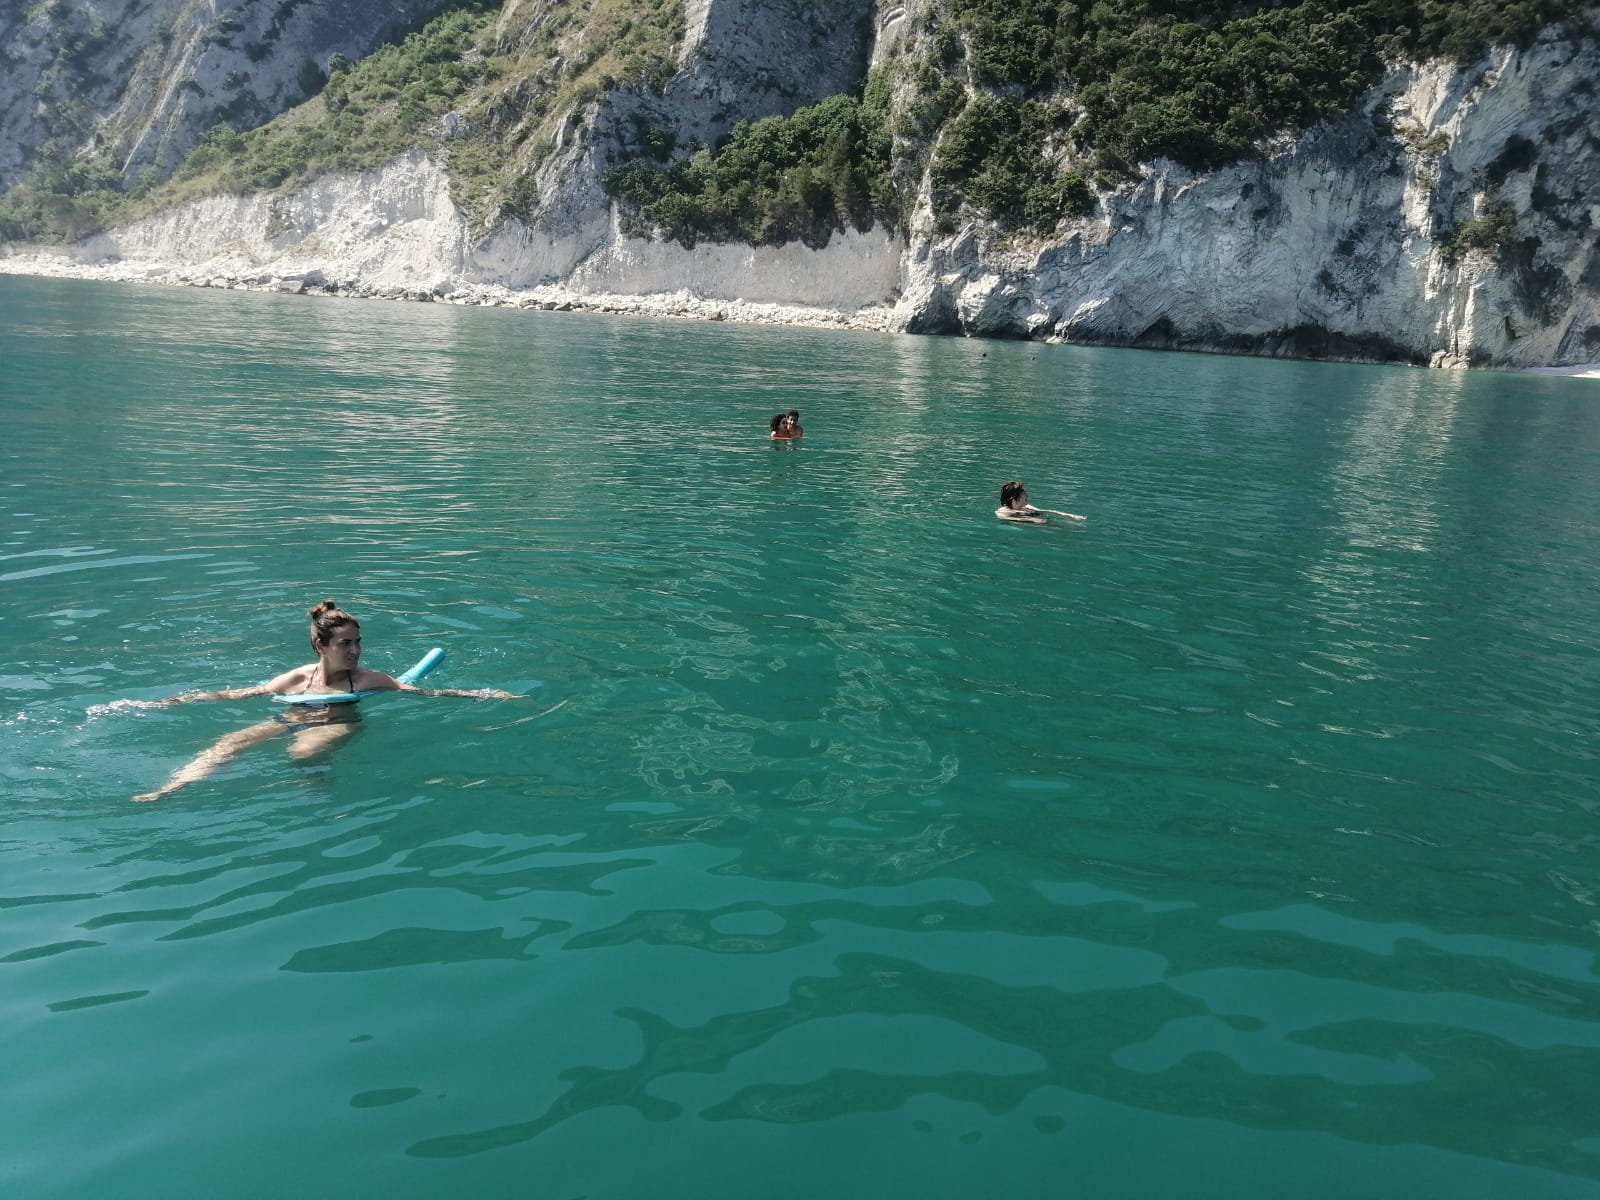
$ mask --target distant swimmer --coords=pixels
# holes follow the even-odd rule
[[[206,777],[244,751],[277,735],[293,734],[289,752],[296,758],[306,758],[343,740],[354,730],[355,703],[318,703],[317,696],[342,697],[349,701],[363,694],[391,691],[482,699],[513,699],[514,694],[494,689],[469,690],[420,688],[379,671],[360,667],[361,639],[358,621],[329,599],[310,609],[310,641],[318,660],[283,673],[264,684],[206,692],[188,693],[146,703],[141,707],[158,707],[193,701],[234,700],[271,696],[292,701],[284,711],[270,719],[226,735],[176,771],[160,789],[133,797],[137,801],[151,801]],[[302,696],[305,703],[291,703]]]
[[[1077,521],[1087,520],[1081,515],[1035,507],[1028,502],[1028,494],[1024,484],[1019,481],[1010,481],[1002,485],[1000,494],[1001,506],[994,511],[998,518],[1015,522],[1045,524],[1045,514],[1054,515]]]
[[[769,422],[770,431],[769,438],[781,440],[801,439],[805,434],[800,424],[800,414],[797,409],[774,415]]]

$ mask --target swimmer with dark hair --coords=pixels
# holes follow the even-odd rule
[[[803,430],[799,423],[800,417],[798,410],[791,410],[787,413],[775,414],[769,421],[770,432],[769,437],[773,439],[786,440],[798,439],[804,436]]]
[[[388,691],[479,699],[510,699],[519,697],[496,689],[469,690],[420,688],[384,673],[360,667],[361,639],[357,620],[328,599],[310,609],[310,641],[317,661],[288,671],[261,685],[184,694],[145,703],[140,707],[160,707],[194,701],[237,700],[263,696],[307,697],[307,704],[291,706],[273,718],[224,736],[176,771],[160,789],[133,797],[137,801],[151,801],[206,777],[244,751],[277,735],[293,734],[289,752],[294,758],[307,758],[343,740],[354,728],[355,715],[353,703],[315,705],[315,696]]]
[[[1019,481],[1010,481],[1002,485],[1000,494],[1001,506],[995,510],[995,515],[1001,519],[1024,523],[1046,524],[1045,514],[1054,515],[1077,521],[1087,520],[1083,516],[1066,512],[1038,508],[1029,503],[1025,485]]]

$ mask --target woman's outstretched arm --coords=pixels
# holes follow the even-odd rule
[[[445,696],[479,699],[509,699],[526,698],[520,695],[493,688],[485,688],[472,690],[445,688],[424,688],[401,683],[399,690],[422,695]]]
[[[189,702],[245,699],[272,693],[273,689],[266,684],[247,687],[189,692],[157,700],[139,702],[143,707],[164,707]]]
[[[235,688],[188,692],[158,700],[135,702],[142,707],[164,707],[186,702],[239,700],[268,695],[290,693],[303,690],[310,676],[311,667],[297,667],[261,684]]]

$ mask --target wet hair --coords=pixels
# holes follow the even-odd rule
[[[332,600],[325,599],[308,611],[311,622],[310,636],[314,648],[328,644],[335,629],[346,624],[355,625],[359,630],[359,623],[352,615],[338,607]]]
[[[777,432],[784,418],[785,414],[779,413],[772,416],[769,421],[769,427],[771,432]]]
[[[1009,506],[1012,500],[1026,491],[1024,484],[1019,481],[1010,481],[1003,484],[1000,491],[1001,506]]]
[[[797,423],[800,421],[800,412],[796,409],[791,409],[786,415],[791,418]]]

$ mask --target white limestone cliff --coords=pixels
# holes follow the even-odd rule
[[[1600,45],[1595,29],[1546,36],[1526,51],[1503,50],[1470,70],[1437,63],[1396,70],[1351,118],[1319,127],[1262,159],[1200,176],[1161,161],[1130,185],[1101,194],[1095,213],[1043,240],[1003,235],[979,224],[940,238],[923,204],[909,231],[838,235],[823,249],[667,244],[625,236],[599,182],[609,156],[625,149],[640,116],[713,135],[752,110],[728,106],[729,79],[752,93],[757,110],[776,111],[802,87],[823,96],[844,88],[822,68],[860,50],[881,54],[914,23],[900,8],[882,14],[876,46],[827,40],[821,26],[838,31],[859,0],[832,0],[831,19],[819,22],[816,5],[779,5],[789,22],[754,26],[755,0],[693,0],[678,74],[660,97],[617,93],[570,115],[557,148],[538,166],[539,202],[525,224],[511,219],[479,237],[452,203],[444,170],[419,151],[372,172],[328,176],[288,196],[214,197],[97,237],[74,249],[73,272],[433,297],[447,296],[780,320],[822,320],[904,330],[1341,358],[1388,358],[1445,365],[1546,366],[1600,361],[1600,146],[1591,137]],[[1443,241],[1460,222],[1506,200],[1517,210],[1517,250],[1496,260],[1479,251],[1451,258]],[[11,258],[0,269],[51,270],[42,258]],[[788,65],[757,78],[757,67],[773,59]]]
[[[403,27],[440,9],[442,0],[390,0],[380,5],[327,4],[316,0],[40,0],[36,3],[0,5],[0,189],[18,181],[31,154],[49,138],[70,154],[86,148],[106,151],[129,182],[149,167],[164,176],[219,119],[244,129],[261,123],[303,99],[303,70],[325,68],[332,53],[359,59]]]
[[[1133,188],[1102,198],[1101,212],[1059,240],[1041,246],[998,237],[974,225],[951,239],[917,241],[909,251],[898,318],[906,327],[1117,344],[1180,346],[1333,357],[1402,357],[1437,362],[1531,367],[1600,359],[1600,157],[1591,135],[1600,45],[1592,34],[1575,39],[1548,36],[1526,52],[1499,51],[1488,65],[1461,72],[1439,62],[1394,73],[1355,117],[1314,130],[1268,159],[1198,176],[1168,163],[1155,164]],[[1452,216],[1480,214],[1496,198],[1510,200],[1518,214],[1519,252],[1500,264],[1477,252],[1452,261],[1439,241]],[[1536,147],[1538,153],[1519,158],[1518,146]]]

